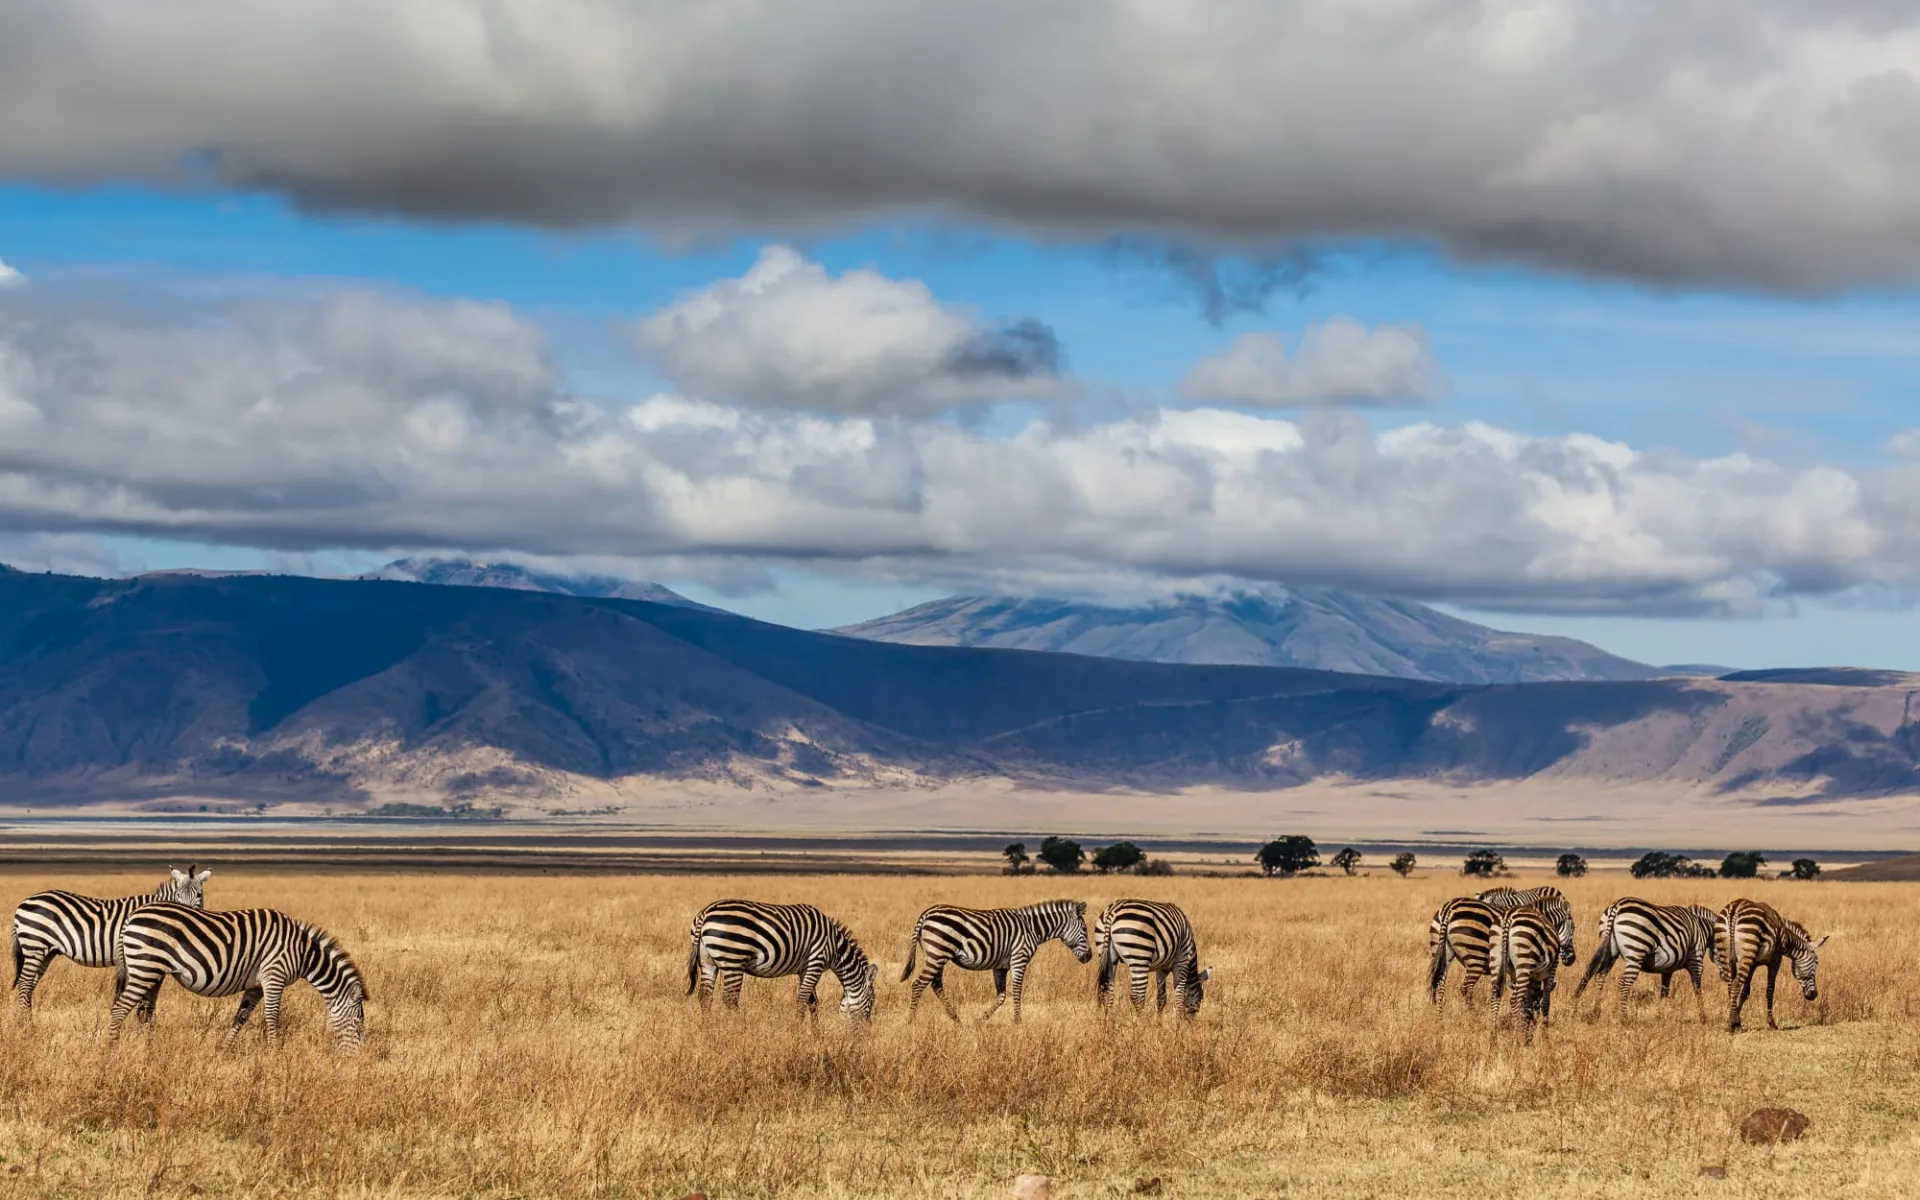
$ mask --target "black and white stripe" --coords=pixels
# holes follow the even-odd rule
[[[1522,891],[1507,886],[1481,892],[1475,897],[1500,913],[1524,906],[1532,906],[1546,914],[1554,922],[1559,946],[1560,965],[1570,967],[1575,964],[1575,922],[1571,907],[1560,890],[1550,884]]]
[[[1765,1001],[1768,1028],[1777,1029],[1773,1011],[1776,976],[1783,962],[1789,965],[1808,1002],[1818,999],[1816,949],[1826,941],[1826,936],[1815,942],[1802,925],[1785,919],[1768,904],[1746,899],[1734,899],[1718,916],[1715,933],[1722,977],[1729,985],[1729,1031],[1740,1031],[1742,1010],[1750,992],[1753,974],[1763,965],[1767,970]]]
[[[1429,927],[1431,957],[1429,983],[1430,999],[1437,1004],[1442,1001],[1442,987],[1451,964],[1458,962],[1463,970],[1461,993],[1464,1002],[1471,1008],[1474,988],[1480,979],[1492,973],[1493,965],[1491,949],[1500,914],[1490,905],[1478,899],[1464,897],[1448,901],[1434,914]]]
[[[1061,899],[1018,908],[984,910],[944,905],[925,909],[916,922],[901,982],[912,979],[909,1015],[910,1022],[925,990],[930,986],[953,1020],[960,1017],[944,990],[944,971],[949,964],[967,970],[992,970],[997,999],[982,1019],[992,1016],[1012,996],[1014,1022],[1020,1022],[1025,972],[1034,954],[1048,941],[1058,939],[1084,964],[1091,956],[1083,901]]]
[[[812,905],[773,904],[726,899],[707,906],[692,920],[688,966],[688,994],[698,989],[701,1008],[709,1007],[717,979],[726,1007],[736,1007],[745,975],[766,978],[799,975],[797,1002],[809,1014],[815,1011],[817,986],[822,975],[830,970],[842,985],[841,1011],[848,1017],[870,1019],[874,1005],[876,967],[844,926]]]
[[[1620,898],[1601,913],[1597,947],[1575,992],[1576,999],[1596,977],[1606,975],[1617,962],[1621,967],[1619,998],[1622,1019],[1626,1019],[1630,992],[1642,971],[1659,974],[1661,999],[1669,996],[1672,976],[1678,971],[1686,971],[1694,986],[1697,1004],[1704,1018],[1702,983],[1705,960],[1718,960],[1715,934],[1716,914],[1701,906],[1660,906],[1636,897]]]
[[[211,911],[172,904],[153,904],[138,911],[127,919],[120,941],[119,991],[110,1015],[109,1040],[117,1040],[126,1015],[147,999],[168,976],[190,992],[207,997],[242,996],[228,1039],[237,1035],[257,1006],[264,1008],[265,1037],[276,1040],[284,989],[304,978],[326,1001],[329,1027],[340,1050],[357,1049],[364,1035],[364,1005],[369,995],[363,976],[347,952],[326,932],[273,909]]]
[[[1510,989],[1524,1021],[1530,1042],[1536,1018],[1544,1022],[1550,1017],[1551,996],[1555,987],[1559,958],[1559,936],[1555,918],[1533,905],[1524,905],[1501,912],[1492,947],[1494,986],[1493,1022],[1498,1027],[1505,993]]]
[[[1129,996],[1136,1011],[1144,1010],[1150,975],[1154,981],[1158,1011],[1164,1011],[1167,1003],[1167,983],[1170,975],[1181,1015],[1191,1017],[1198,1013],[1212,968],[1200,969],[1197,948],[1190,922],[1182,910],[1173,904],[1139,899],[1122,899],[1113,901],[1099,917],[1094,933],[1095,952],[1099,957],[1097,999],[1102,1008],[1113,1004],[1114,970],[1124,963],[1130,974]]]
[[[175,903],[197,908],[202,905],[204,884],[212,870],[191,865],[184,871],[170,868],[170,877],[151,893],[121,898],[103,899],[60,890],[43,891],[27,898],[16,908],[10,936],[14,969],[13,989],[16,1005],[30,1011],[35,988],[53,959],[65,956],[80,966],[102,968],[118,965],[120,935],[129,916],[141,907],[158,902]],[[143,1019],[152,1017],[152,997],[141,1013]]]

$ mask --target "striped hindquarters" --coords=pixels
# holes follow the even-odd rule
[[[1524,890],[1502,887],[1482,892],[1475,897],[1501,913],[1524,906],[1536,907],[1554,922],[1561,965],[1572,966],[1576,960],[1575,936],[1576,928],[1571,906],[1559,889],[1550,885]]]
[[[1429,925],[1431,961],[1429,986],[1431,999],[1438,1002],[1449,965],[1460,962],[1464,974],[1462,993],[1470,1000],[1475,982],[1492,971],[1491,945],[1500,914],[1491,906],[1477,898],[1457,898],[1446,903],[1436,912]]]
[[[1529,1026],[1535,1018],[1546,1014],[1559,962],[1559,937],[1556,923],[1550,915],[1536,907],[1529,905],[1511,909],[1501,914],[1494,934],[1495,1018],[1498,1022],[1503,993],[1509,986]]]
[[[1100,960],[1097,984],[1098,994],[1103,1001],[1111,995],[1115,970],[1124,964],[1131,973],[1134,1004],[1143,1005],[1147,976],[1152,973],[1170,976],[1185,1016],[1198,1011],[1210,971],[1199,968],[1196,939],[1185,912],[1171,903],[1124,898],[1111,903],[1098,919],[1096,937]]]

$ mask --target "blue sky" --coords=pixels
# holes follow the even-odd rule
[[[1870,470],[1891,461],[1887,440],[1909,424],[1920,342],[1909,335],[1920,303],[1911,291],[1886,288],[1795,298],[1732,289],[1657,287],[1505,265],[1460,264],[1422,243],[1350,243],[1325,249],[1302,281],[1277,286],[1260,302],[1208,320],[1199,291],[1175,271],[1102,241],[1035,240],[982,225],[887,221],[804,239],[738,233],[678,247],[634,229],[557,233],[505,225],[465,226],[390,218],[304,216],[274,197],[174,193],[141,187],[68,191],[16,185],[0,190],[0,257],[35,284],[135,283],[168,292],[370,287],[507,304],[545,329],[574,389],[597,396],[634,399],[673,385],[624,349],[620,328],[716,281],[745,273],[765,244],[789,244],[833,274],[859,268],[924,283],[942,303],[992,318],[1038,317],[1058,335],[1072,377],[1101,403],[1132,403],[1173,394],[1191,364],[1251,330],[1291,333],[1344,316],[1371,326],[1418,324],[1450,382],[1450,394],[1431,408],[1366,412],[1376,430],[1417,421],[1453,425],[1475,422],[1546,437],[1577,433],[1697,458],[1746,453],[1793,465],[1834,464]],[[1890,592],[1776,599],[1740,615],[1577,615],[1502,604],[1500,612],[1439,598],[1444,608],[1504,627],[1577,636],[1639,659],[1756,665],[1847,662],[1920,668],[1920,621]],[[860,620],[947,593],[948,580],[870,579],[779,558],[745,589],[667,572],[663,580],[698,597],[767,619],[812,627]],[[363,547],[288,552],[239,542],[162,539],[101,530],[98,543],[125,569],[190,566],[352,571],[380,562],[387,552]],[[1224,254],[1215,267],[1229,279],[1253,269]]]
[[[56,0],[0,27],[0,556],[30,567],[109,571],[192,565],[346,572],[406,553],[453,552],[646,575],[750,614],[806,626],[852,621],[955,590],[1027,591],[1127,599],[1293,581],[1411,597],[1514,629],[1565,632],[1650,661],[1920,666],[1920,430],[1912,414],[1920,250],[1920,21],[1875,0],[1716,0],[1660,11],[1593,0],[1083,6],[810,0],[757,9],[574,0],[222,0],[124,14],[101,0]]]

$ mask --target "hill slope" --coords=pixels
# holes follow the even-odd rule
[[[629,599],[717,611],[721,611],[689,599],[660,584],[611,576],[573,575],[535,571],[516,563],[490,563],[458,558],[402,558],[357,578],[361,579],[424,583],[445,586],[490,587],[585,597]]]
[[[785,786],[920,784],[991,776],[1068,787],[1284,787],[1319,779],[1558,780],[1583,784],[1653,783],[1765,792],[1785,806],[1920,790],[1910,677],[1889,674],[1863,686],[1674,679],[1475,687],[1284,668],[1167,665],[1068,655],[898,645],[790,629],[690,607],[503,589],[274,577],[155,576],[118,581],[0,573],[0,783],[14,802],[206,796],[316,798],[351,805],[386,796],[550,796],[582,781],[712,780]]]
[[[1666,674],[1700,674],[1699,668],[1669,671],[1617,657],[1575,639],[1506,633],[1446,615],[1423,605],[1321,588],[1287,588],[1220,599],[1190,597],[1162,605],[1122,608],[1043,598],[956,596],[834,631],[850,636],[920,645],[974,646],[1063,652],[1143,661],[1293,667],[1464,683],[1508,683],[1571,680],[1638,680]]]

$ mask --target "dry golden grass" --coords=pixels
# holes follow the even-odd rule
[[[1832,938],[1823,951],[1821,1003],[1782,988],[1782,1032],[1724,1033],[1724,994],[1710,975],[1707,1024],[1697,1022],[1690,991],[1657,1006],[1648,980],[1624,1030],[1606,993],[1576,1006],[1564,972],[1554,1026],[1528,1049],[1515,1026],[1491,1038],[1485,1012],[1425,1002],[1426,918],[1459,879],[1009,879],[253,875],[222,870],[208,886],[213,906],[277,905],[334,929],[371,979],[368,1049],[355,1059],[329,1053],[320,1002],[305,987],[289,995],[288,1042],[271,1051],[252,1033],[231,1053],[217,1047],[234,1005],[165,989],[156,1025],[105,1047],[109,973],[55,965],[30,1025],[8,1018],[0,1069],[0,1191],[29,1196],[682,1196],[1000,1197],[1022,1170],[1056,1175],[1060,1197],[1124,1196],[1137,1178],[1161,1176],[1166,1196],[1755,1196],[1920,1194],[1920,914],[1909,886],[1753,883],[1743,887]],[[899,973],[913,916],[930,901],[1013,905],[1062,894],[1088,898],[1091,913],[1120,893],[1170,898],[1190,912],[1215,976],[1198,1023],[1096,1017],[1092,969],[1049,945],[1031,975],[1027,1023],[951,1024],[933,1007],[909,1028]],[[686,922],[701,903],[725,895],[817,902],[844,919],[883,966],[881,1000],[872,1028],[851,1028],[832,1011],[838,989],[827,983],[817,1030],[796,1020],[791,981],[749,981],[742,1013],[703,1018],[685,992]],[[1813,1117],[1807,1140],[1769,1152],[1738,1143],[1737,1119],[1760,1104],[1790,1104]],[[1630,885],[1619,876],[1572,884],[1584,966],[1598,907]],[[9,880],[20,895],[43,883],[121,895],[149,881],[120,875]],[[1724,903],[1733,884],[1679,882],[1631,887],[1659,899]],[[986,975],[960,973],[953,986],[970,1019],[990,998]],[[1705,1164],[1725,1164],[1725,1180],[1699,1178]]]

